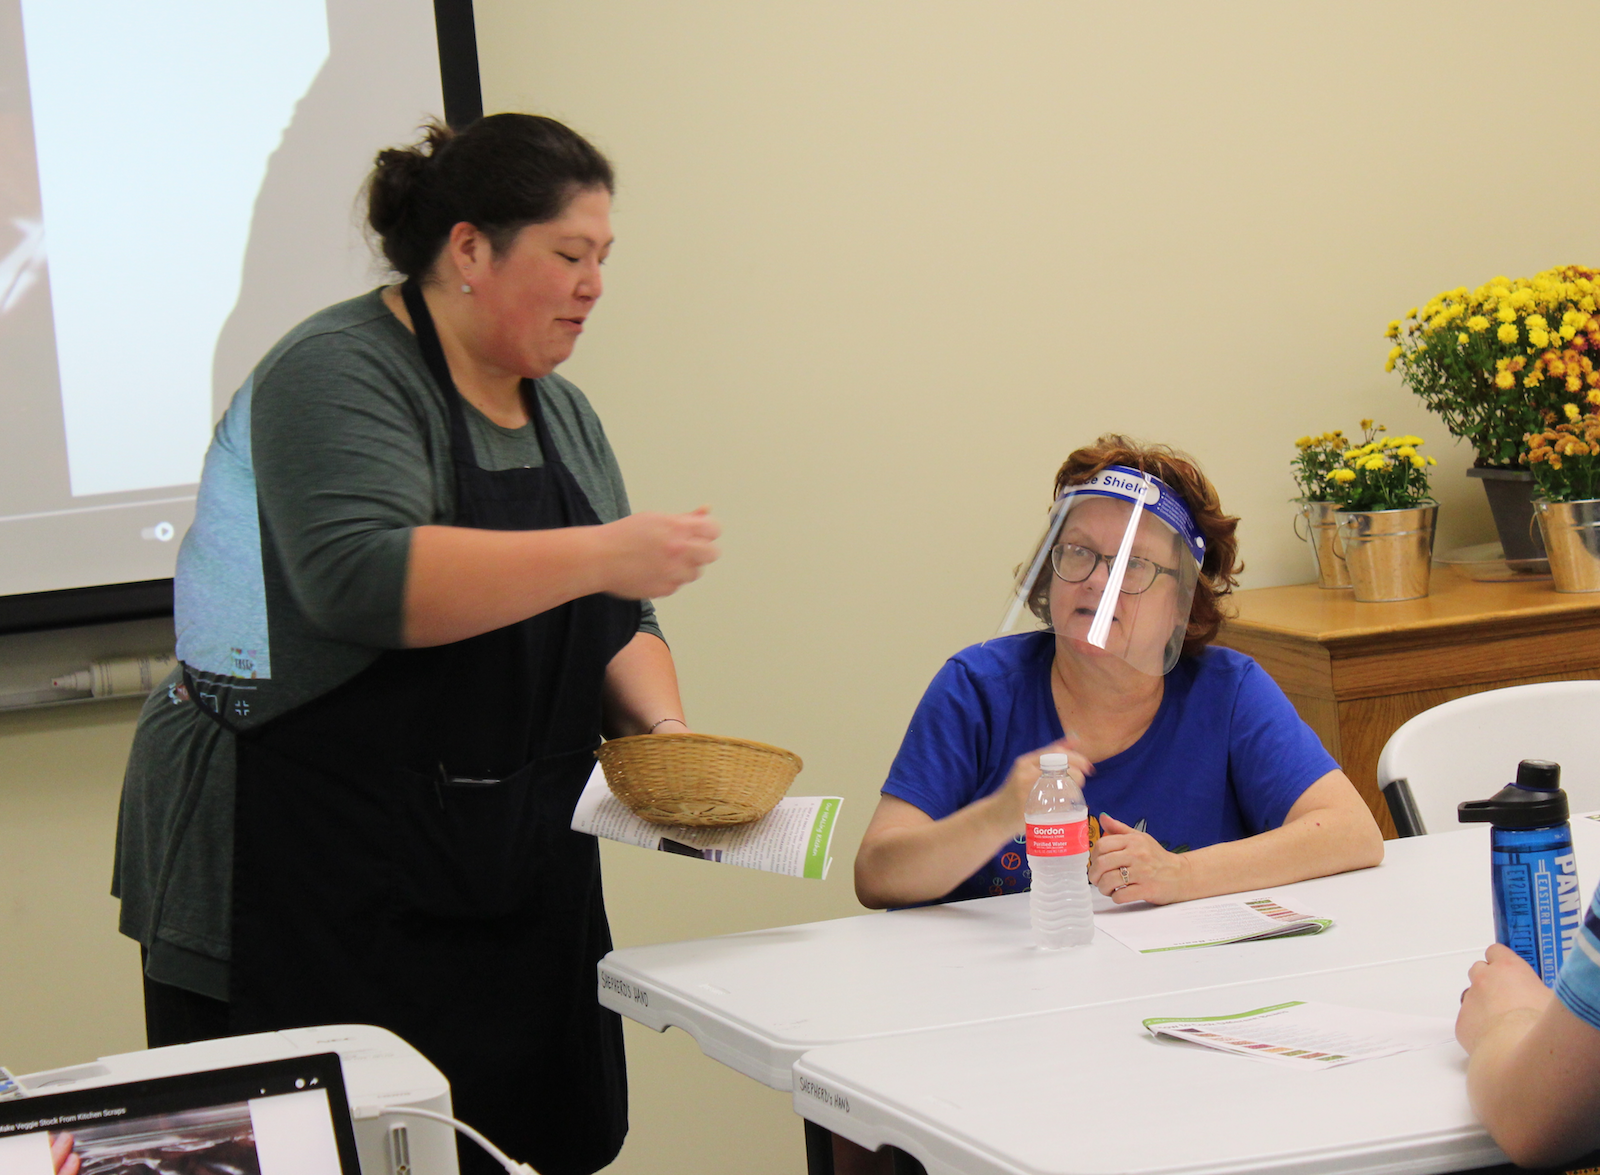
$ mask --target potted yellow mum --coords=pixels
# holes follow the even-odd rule
[[[1327,481],[1328,474],[1339,465],[1343,453],[1349,446],[1349,442],[1340,429],[1318,435],[1299,438],[1295,443],[1297,452],[1291,466],[1300,493],[1297,499],[1300,509],[1295,525],[1296,534],[1310,543],[1320,587],[1327,589],[1350,588],[1350,579],[1343,559],[1339,556],[1336,537],[1335,505],[1330,499]],[[1301,523],[1305,524],[1306,534],[1300,534]],[[1371,421],[1362,421],[1363,428],[1370,426]]]
[[[1346,450],[1326,480],[1330,496],[1337,506],[1336,517],[1340,544],[1357,601],[1376,602],[1420,598],[1428,594],[1437,505],[1431,498],[1428,471],[1437,462],[1416,452],[1426,442],[1411,435],[1380,438],[1385,426],[1366,423],[1364,443]]]
[[[1544,555],[1535,537],[1530,540],[1532,479],[1518,461],[1524,437],[1563,417],[1568,404],[1583,412],[1600,403],[1600,318],[1600,271],[1570,264],[1525,278],[1496,277],[1472,290],[1461,287],[1442,293],[1389,325],[1386,335],[1392,342],[1385,370],[1399,370],[1406,385],[1442,418],[1449,433],[1472,443],[1477,455],[1469,475],[1482,479],[1507,559],[1532,559]]]
[[[1560,422],[1550,413],[1543,430],[1525,435],[1526,449],[1521,458],[1531,473],[1537,489],[1533,505],[1549,556],[1553,585],[1557,592],[1600,592],[1600,413],[1582,413],[1574,404],[1567,404]]]

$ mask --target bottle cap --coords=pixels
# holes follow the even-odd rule
[[[1064,753],[1047,753],[1041,755],[1039,759],[1040,769],[1044,771],[1064,771],[1070,767],[1070,757]]]
[[[1463,802],[1457,806],[1459,822],[1488,822],[1499,828],[1516,830],[1549,827],[1567,822],[1569,815],[1568,797],[1560,787],[1560,767],[1556,763],[1539,760],[1522,760],[1518,766],[1516,782],[1503,788],[1488,800]]]
[[[1515,786],[1526,790],[1551,792],[1560,790],[1560,764],[1548,761],[1528,759],[1520,761],[1517,771]]]

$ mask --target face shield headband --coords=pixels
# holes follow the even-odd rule
[[[1109,466],[1084,483],[1067,487],[1054,504],[1045,532],[1020,571],[998,636],[1044,626],[1090,653],[1115,655],[1143,673],[1160,675],[1170,670],[1181,649],[1205,548],[1205,541],[1182,497],[1155,476],[1122,466]]]

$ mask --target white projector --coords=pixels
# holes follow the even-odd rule
[[[197,1075],[192,1085],[207,1086],[211,1071],[260,1065],[263,1072],[290,1072],[290,1092],[318,1079],[293,1077],[297,1067],[269,1064],[330,1053],[338,1054],[348,1105],[326,1105],[337,1134],[352,1128],[361,1175],[459,1175],[454,1131],[448,1124],[417,1116],[374,1112],[381,1106],[451,1115],[449,1083],[433,1064],[393,1032],[373,1026],[342,1025],[253,1034],[104,1057],[99,1061],[17,1077],[21,1099],[2,1103],[6,1117],[18,1117],[34,1097],[85,1092],[156,1080],[150,1091],[180,1090],[187,1083],[162,1080]],[[105,1120],[106,1111],[94,1110],[78,1115],[83,1122]],[[197,1106],[195,1089],[184,1095],[185,1113]],[[74,1129],[90,1135],[82,1126],[55,1125],[55,1130]],[[92,1100],[51,1098],[55,1104]],[[4,1146],[0,1144],[0,1169],[6,1168]],[[336,1071],[325,1084],[337,1083]]]

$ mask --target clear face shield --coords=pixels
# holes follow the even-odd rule
[[[1053,507],[1044,534],[1019,573],[1008,609],[996,636],[1045,628],[1086,658],[1118,658],[1141,673],[1159,677],[1172,669],[1182,649],[1205,544],[1182,497],[1157,478],[1126,467],[1110,466],[1083,484],[1067,487]]]

